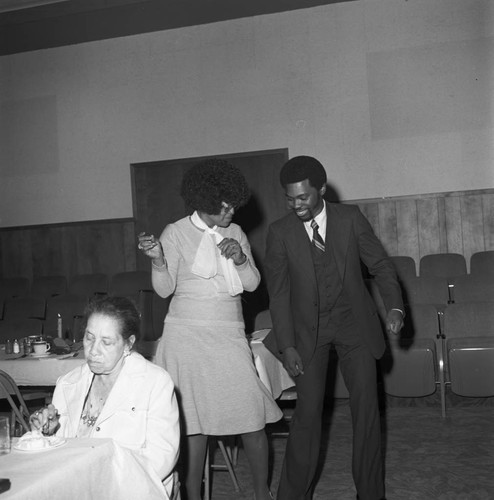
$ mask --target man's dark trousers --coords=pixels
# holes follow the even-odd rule
[[[296,408],[290,428],[284,463],[277,496],[277,500],[311,500],[315,485],[314,481],[320,450],[321,429],[326,379],[330,349],[334,345],[338,355],[343,378],[350,394],[353,434],[353,447],[352,470],[354,480],[360,500],[377,500],[384,497],[384,483],[382,466],[380,421],[378,404],[376,374],[376,361],[356,331],[353,315],[346,296],[342,295],[330,312],[325,312],[320,315],[320,321],[317,346],[313,357],[307,366],[304,366],[304,374],[296,378],[297,399]]]

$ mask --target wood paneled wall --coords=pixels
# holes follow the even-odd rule
[[[133,219],[118,219],[118,220],[46,225],[0,229],[0,277],[24,276],[32,280],[33,276],[64,275],[69,279],[75,275],[101,272],[111,275],[121,271],[134,270],[136,266],[136,239]]]
[[[494,188],[489,190],[443,193],[380,199],[351,201],[359,206],[370,222],[381,241],[390,255],[406,255],[414,258],[418,272],[420,259],[423,255],[449,252],[463,254],[467,261],[468,271],[470,256],[477,251],[494,250]]]
[[[359,205],[368,219],[390,255],[409,255],[415,259],[417,267],[422,256],[433,253],[452,252],[463,254],[469,263],[470,256],[477,251],[494,250],[494,189],[489,190],[432,194],[381,199],[355,200],[351,202]],[[136,269],[136,232],[134,219],[120,219],[116,220],[8,228],[0,229],[0,277],[24,276],[30,279],[37,276],[62,274],[70,278],[77,274],[103,272],[110,276],[118,272]]]

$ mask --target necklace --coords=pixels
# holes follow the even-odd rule
[[[95,394],[97,392],[93,386],[95,378],[94,375],[91,384],[83,404],[83,410],[81,416],[81,422],[85,425],[92,428],[95,424],[103,408],[107,398],[111,389],[107,391],[101,396]]]

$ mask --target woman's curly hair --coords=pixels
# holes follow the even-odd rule
[[[220,213],[222,207],[221,203],[224,202],[236,209],[246,204],[250,195],[249,189],[246,181],[239,169],[222,159],[212,158],[199,163],[190,168],[184,175],[181,188],[181,195],[187,205],[192,209],[204,212],[211,215],[216,215]]]

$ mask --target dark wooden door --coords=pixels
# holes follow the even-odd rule
[[[279,181],[279,171],[288,158],[288,149],[273,150],[223,155],[216,155],[215,157],[226,159],[239,168],[245,176],[252,193],[248,204],[236,212],[234,221],[242,227],[249,239],[257,266],[263,276],[262,263],[265,251],[265,243],[268,224],[287,213],[283,193]],[[166,225],[189,214],[180,194],[180,186],[184,172],[193,165],[207,157],[200,157],[135,164],[131,165],[133,188],[133,198],[136,235],[143,230],[159,236]],[[243,294],[244,312],[247,330],[251,329],[253,318],[257,312],[269,306],[264,281],[257,291]],[[149,261],[143,255],[137,255],[137,269],[149,269]]]

